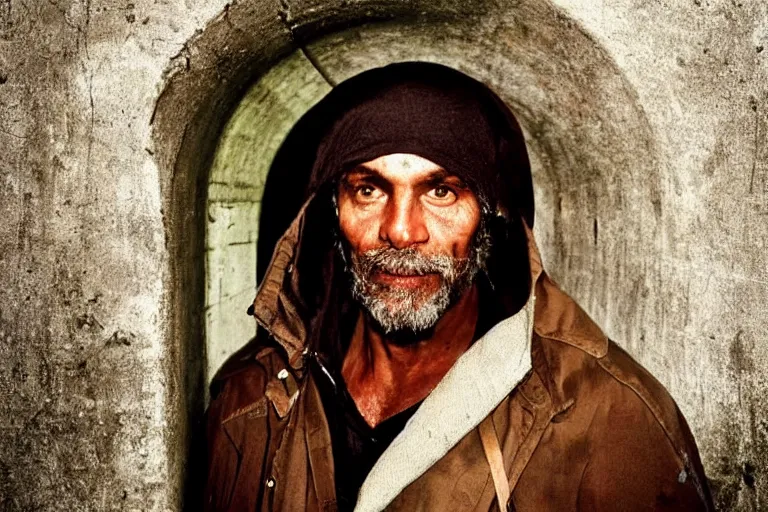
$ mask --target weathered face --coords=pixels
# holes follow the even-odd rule
[[[458,296],[469,287],[480,265],[476,233],[480,223],[481,211],[478,199],[462,180],[429,160],[412,154],[390,154],[362,164],[344,175],[338,190],[338,208],[340,228],[347,245],[354,295],[367,309],[385,333],[406,330],[418,332],[432,327]]]

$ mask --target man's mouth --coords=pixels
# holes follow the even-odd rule
[[[378,271],[373,274],[372,281],[391,287],[410,289],[418,289],[427,288],[439,284],[440,275],[436,273],[429,273],[421,275],[411,274],[400,274]]]

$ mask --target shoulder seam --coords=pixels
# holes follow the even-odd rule
[[[630,389],[640,400],[646,408],[650,411],[657,423],[664,433],[670,444],[677,458],[679,463],[684,470],[687,466],[686,462],[687,456],[682,448],[677,446],[669,429],[659,414],[642,393],[634,386],[625,380],[621,378],[604,364],[608,358],[607,352],[602,358],[596,358],[597,363],[605,372],[622,385]]]
[[[263,347],[253,354],[243,359],[243,363],[239,367],[228,372],[222,375],[215,375],[211,383],[218,382],[222,383],[243,372],[253,368],[253,362],[262,369],[266,370],[262,362],[265,356],[275,351],[275,347]],[[247,359],[250,359],[251,364],[247,364]]]
[[[700,480],[707,477],[703,474],[699,474],[694,466],[690,462],[690,458],[686,449],[682,446],[677,446],[670,432],[670,430],[655,409],[637,388],[619,377],[604,364],[608,358],[608,352],[604,357],[596,359],[601,368],[614,379],[622,385],[630,389],[641,401],[644,405],[651,413],[663,432],[673,450],[682,471],[687,473],[690,477],[698,495],[704,505],[705,510],[710,511],[710,502],[707,498]],[[679,408],[672,398],[676,413],[680,414]],[[609,343],[616,343],[609,340]]]

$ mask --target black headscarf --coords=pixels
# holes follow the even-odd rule
[[[391,153],[412,153],[432,161],[462,178],[495,209],[522,216],[531,228],[534,220],[533,196],[529,162],[521,129],[507,106],[483,84],[453,69],[437,64],[414,62],[405,62],[367,71],[340,84],[322,102],[338,113],[318,148],[312,171],[310,186],[313,191],[328,182],[337,180],[339,176],[357,164]]]
[[[499,97],[483,84],[451,68],[432,63],[406,62],[370,70],[344,81],[304,115],[287,137],[272,166],[265,190],[259,234],[259,272],[260,278],[276,241],[296,214],[304,199],[314,194],[315,198],[306,213],[296,265],[300,273],[301,298],[313,334],[338,332],[338,317],[349,307],[348,286],[331,234],[336,232],[337,222],[331,199],[340,176],[356,165],[391,153],[412,153],[430,160],[463,179],[487,207],[483,221],[491,236],[492,246],[484,278],[505,315],[514,314],[526,303],[530,287],[530,274],[523,220],[532,228],[534,219],[534,204],[530,167],[522,132],[512,113]],[[303,195],[296,193],[302,182],[307,184]],[[317,339],[312,342],[316,348],[323,341]]]

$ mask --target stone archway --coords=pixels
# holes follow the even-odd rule
[[[638,253],[644,240],[659,240],[660,187],[653,135],[633,91],[605,51],[574,22],[548,2],[524,0],[497,5],[490,2],[306,2],[277,13],[267,3],[254,0],[233,4],[194,39],[177,59],[156,108],[154,131],[164,190],[167,238],[175,287],[168,299],[176,358],[168,363],[173,386],[171,410],[179,411],[171,432],[176,435],[179,469],[184,465],[189,428],[202,410],[206,378],[233,349],[249,340],[253,327],[243,313],[254,290],[256,223],[265,172],[281,139],[296,119],[327,90],[327,86],[368,68],[401,60],[425,60],[444,63],[488,83],[516,112],[526,133],[533,165],[537,205],[536,231],[547,268],[613,336],[628,340],[643,340],[641,319],[655,312],[636,311],[635,299],[659,285],[659,270]],[[236,313],[243,321],[230,321]]]
[[[645,178],[654,175],[655,159],[648,127],[630,92],[604,59],[605,69],[596,68],[590,63],[554,59],[552,48],[538,46],[545,36],[521,21],[518,12],[505,19],[496,19],[496,26],[444,21],[438,23],[388,22],[338,32],[309,43],[304,52],[298,51],[277,64],[246,93],[224,130],[209,177],[206,256],[207,268],[206,322],[209,374],[254,331],[253,321],[241,314],[253,296],[254,282],[243,282],[242,275],[252,275],[256,264],[256,223],[266,173],[280,142],[297,118],[330,89],[327,81],[336,82],[368,68],[398,60],[427,60],[451,65],[491,84],[514,108],[527,132],[534,164],[538,196],[537,229],[542,248],[556,276],[562,276],[568,287],[594,299],[591,310],[609,324],[610,317],[591,288],[601,289],[617,276],[605,275],[597,281],[591,273],[596,260],[611,261],[610,247],[600,243],[600,232],[610,240],[621,239],[613,235],[626,228],[612,213],[631,203],[647,215],[634,235],[641,239],[653,239],[654,204],[658,204],[658,184]],[[601,98],[612,97],[611,111],[605,110]],[[437,26],[441,28],[441,38],[432,37]],[[611,266],[610,271],[620,272],[624,269]],[[481,54],[494,56],[482,61]]]

